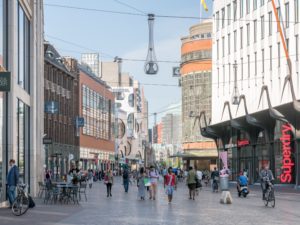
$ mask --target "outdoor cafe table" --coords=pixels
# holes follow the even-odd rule
[[[78,200],[79,186],[77,185],[65,183],[61,182],[62,183],[57,183],[56,186],[60,191],[59,192],[59,200],[61,203],[64,202],[68,203],[71,201],[78,204],[79,203]]]

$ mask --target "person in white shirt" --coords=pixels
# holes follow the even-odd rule
[[[203,174],[201,170],[197,170],[197,176],[200,181],[202,180],[202,178]]]

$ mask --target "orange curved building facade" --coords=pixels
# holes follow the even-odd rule
[[[182,38],[181,57],[181,73],[182,95],[182,116],[183,128],[182,132],[183,136],[183,147],[186,157],[182,158],[186,161],[186,166],[194,166],[201,170],[210,169],[216,165],[217,157],[218,157],[216,145],[213,141],[202,136],[199,129],[199,126],[194,126],[195,115],[199,115],[201,111],[205,111],[208,121],[211,117],[211,103],[212,87],[211,83],[212,79],[212,21],[205,21],[201,23],[191,27],[189,35]]]

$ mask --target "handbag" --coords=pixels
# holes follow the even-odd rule
[[[107,174],[104,178],[104,184],[108,184],[108,177]]]
[[[149,178],[144,178],[144,185],[147,187],[151,186],[151,183]]]

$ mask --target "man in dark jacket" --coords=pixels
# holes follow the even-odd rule
[[[7,175],[7,191],[10,205],[12,205],[15,199],[15,195],[16,187],[19,182],[19,170],[17,166],[15,164],[15,160],[11,158],[9,162],[10,168]]]
[[[126,194],[127,192],[128,194],[129,184],[130,179],[129,175],[129,171],[127,167],[124,168],[123,177],[123,183]]]

